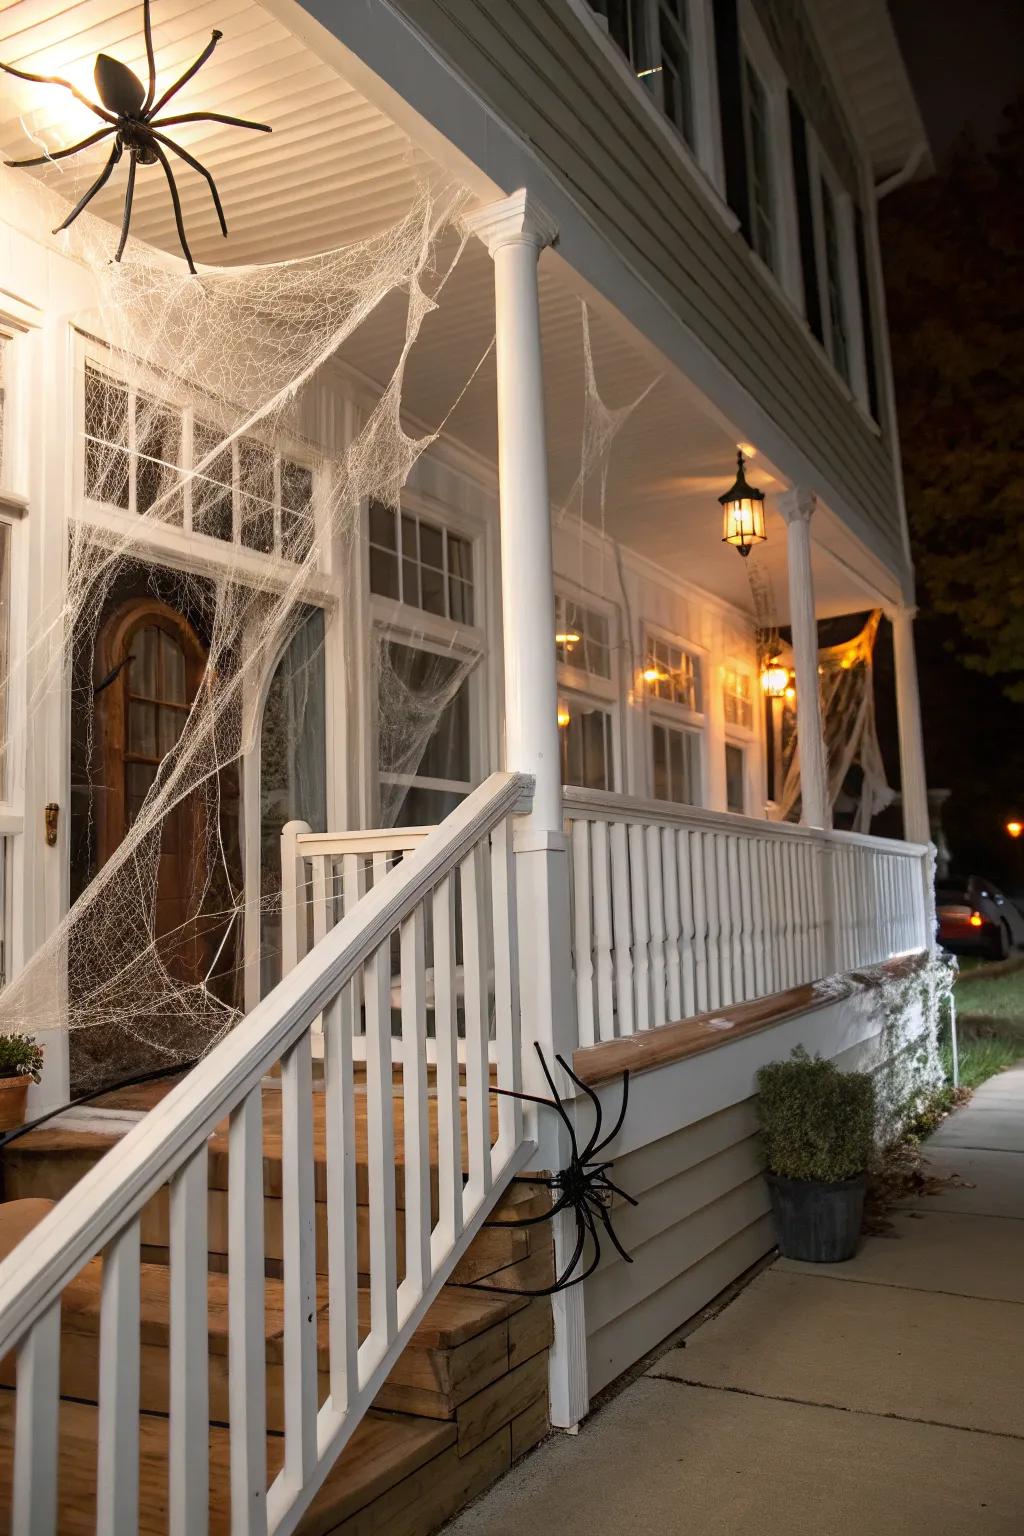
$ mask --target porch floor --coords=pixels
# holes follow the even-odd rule
[[[812,1266],[778,1260],[723,1309],[705,1320],[592,1417],[577,1439],[555,1438],[447,1528],[448,1536],[505,1536],[513,1530],[543,1529],[593,1536],[640,1530],[692,1536],[818,1536],[822,1532],[877,1536],[1018,1536],[1024,1504],[1024,1170],[1024,1063],[980,1087],[969,1105],[945,1121],[928,1146],[935,1173],[957,1173],[963,1185],[902,1203],[887,1234],[867,1239],[855,1260],[839,1266]]]

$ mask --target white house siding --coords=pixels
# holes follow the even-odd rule
[[[883,1097],[888,1052],[920,1046],[929,1022],[916,1004],[896,1037],[883,1032],[880,993],[872,988],[701,1055],[639,1075],[631,1082],[629,1108],[622,1133],[604,1155],[614,1157],[613,1181],[640,1201],[635,1208],[620,1203],[612,1213],[616,1232],[634,1262],[629,1266],[610,1250],[585,1286],[589,1389],[592,1397],[657,1345],[771,1249],[774,1238],[757,1129],[755,1074],[761,1064],[786,1057],[798,1043],[848,1069],[875,1069]],[[606,1115],[614,1116],[620,1096],[617,1086],[600,1090]],[[584,1137],[591,1122],[588,1107],[579,1111]]]
[[[697,184],[697,176],[658,125],[566,0],[507,0],[499,7],[482,0],[394,0],[413,32],[403,32],[375,6],[338,9],[326,0],[306,0],[306,8],[506,192],[526,181],[543,201],[556,201],[560,254],[666,350],[672,321],[677,322],[747,395],[784,442],[790,443],[828,502],[897,574],[907,574],[891,446],[856,406],[778,286],[759,269],[742,236]],[[426,45],[419,56],[407,41],[418,33]],[[638,277],[645,294],[626,290]],[[464,93],[452,89],[451,74],[463,84]],[[438,55],[450,73],[445,87]]]

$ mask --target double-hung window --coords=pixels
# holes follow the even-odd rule
[[[699,805],[702,801],[704,734],[703,680],[701,658],[688,649],[666,637],[648,633],[646,637],[643,678],[648,706],[651,774],[651,790],[653,798],[683,804]]]
[[[616,682],[612,641],[612,614],[559,592],[556,596],[556,625],[555,638],[559,686],[558,718],[563,783],[570,786],[611,791],[616,788],[615,751]]]
[[[751,223],[751,238],[754,250],[771,271],[778,272],[778,222],[773,158],[774,150],[767,92],[758,72],[748,56],[744,62],[744,99]]]
[[[845,284],[844,264],[841,246],[842,241],[836,199],[827,175],[821,174],[819,184],[823,264],[824,310],[830,352],[834,366],[847,384],[852,384],[848,312]]]
[[[731,812],[743,814],[748,811],[748,789],[750,758],[754,742],[754,683],[752,673],[743,667],[728,664],[722,668],[722,698],[725,733],[725,772],[726,808]]]

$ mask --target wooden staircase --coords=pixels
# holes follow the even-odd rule
[[[547,1434],[547,1352],[551,1337],[550,1302],[511,1294],[551,1283],[551,1229],[544,1223],[519,1230],[484,1228],[420,1324],[299,1527],[302,1536],[427,1536]],[[102,1259],[95,1259],[64,1289],[61,1309],[59,1519],[60,1536],[94,1533],[98,1352]],[[140,1534],[167,1531],[169,1340],[168,1200],[166,1188],[150,1201],[142,1214],[140,1448]],[[0,1258],[30,1234],[36,1223],[124,1133],[124,1122],[99,1120],[85,1129],[43,1128],[5,1149],[2,1166],[4,1204],[0,1206]],[[226,1138],[219,1131],[209,1141],[209,1238],[208,1301],[211,1536],[229,1534],[227,1161]],[[264,1088],[264,1221],[267,1255],[264,1305],[268,1470],[274,1475],[283,1455],[283,1311],[279,1091],[270,1083]],[[317,1223],[319,1402],[329,1393],[325,1223],[322,1095],[313,1095]],[[10,1486],[14,1422],[14,1360],[0,1361],[0,1488]],[[542,1209],[548,1195],[518,1183],[493,1212],[498,1220],[516,1220]],[[361,1271],[365,1271],[369,1224],[365,1143],[357,1134],[358,1239]],[[146,1110],[167,1087],[110,1095],[102,1104],[107,1114]],[[361,1337],[369,1328],[369,1291],[359,1295]],[[401,1220],[404,1172],[399,1159],[394,1178]],[[482,1281],[507,1295],[465,1289],[471,1281]],[[0,1500],[0,1533],[8,1530],[6,1500]]]

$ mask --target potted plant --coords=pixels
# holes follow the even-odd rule
[[[856,1250],[861,1228],[867,1172],[874,1150],[875,1098],[873,1079],[865,1072],[842,1072],[833,1062],[810,1056],[799,1046],[789,1060],[767,1064],[758,1072],[759,1110],[779,1247],[782,1256],[802,1261],[828,1263],[850,1259]]]
[[[28,1091],[31,1082],[39,1083],[43,1060],[43,1050],[30,1035],[16,1033],[0,1034],[0,1131],[13,1129],[23,1124]]]

